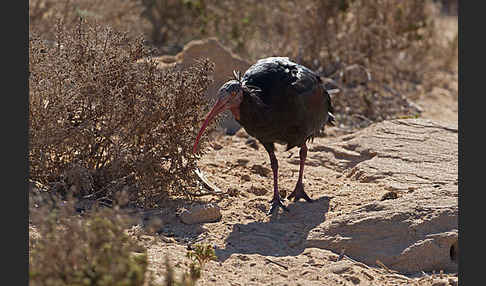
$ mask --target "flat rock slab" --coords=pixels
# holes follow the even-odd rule
[[[317,165],[326,160],[327,166],[341,171],[349,178],[369,183],[379,183],[398,193],[396,198],[366,204],[341,217],[323,221],[311,229],[307,238],[306,246],[332,250],[339,253],[344,250],[347,255],[370,265],[377,265],[377,260],[392,269],[405,273],[436,270],[457,271],[458,209],[458,148],[458,132],[457,125],[451,125],[420,119],[403,119],[380,122],[353,134],[339,137],[330,144],[314,145],[311,150],[309,164]]]

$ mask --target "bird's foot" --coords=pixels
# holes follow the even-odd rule
[[[313,200],[305,193],[304,188],[302,182],[298,182],[294,190],[287,198],[289,200],[293,198],[294,200],[294,202],[299,200],[301,198],[305,199],[308,202],[313,202]]]
[[[267,213],[267,215],[271,215],[275,210],[279,208],[279,207],[283,209],[283,210],[288,212],[289,210],[282,202],[280,198],[281,197],[274,197],[270,202],[272,203],[271,207]]]

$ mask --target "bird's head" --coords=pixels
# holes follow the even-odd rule
[[[239,107],[243,99],[243,89],[242,84],[239,78],[235,75],[236,79],[228,81],[222,85],[218,92],[217,100],[211,111],[207,115],[203,124],[196,138],[195,143],[193,147],[193,151],[195,154],[200,139],[206,128],[217,115],[227,110],[231,110],[234,116],[236,117],[235,113],[239,113]]]

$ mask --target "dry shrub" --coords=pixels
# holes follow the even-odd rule
[[[145,5],[145,13],[157,6],[158,16],[157,21],[180,26],[174,33],[163,34],[167,41],[181,40],[183,44],[188,39],[210,36],[217,36],[222,43],[230,47],[239,54],[253,61],[266,56],[287,56],[317,71],[328,80],[330,87],[339,87],[342,93],[335,96],[336,114],[340,124],[354,127],[365,126],[372,122],[400,116],[417,116],[421,113],[406,97],[417,92],[415,85],[426,83],[430,86],[435,84],[433,74],[439,70],[448,69],[454,60],[454,43],[443,45],[435,21],[440,15],[440,6],[432,1],[414,0],[407,1],[387,0],[339,0],[331,1],[309,0],[262,1],[252,0],[237,1],[213,0],[173,1],[159,0],[155,1],[142,1],[153,6]],[[190,14],[191,21],[177,24],[176,19],[181,19]],[[149,19],[153,27],[157,27],[155,19]],[[180,7],[177,14],[175,6]]]
[[[29,143],[30,179],[82,198],[101,199],[112,203],[115,194],[123,193],[128,201],[145,207],[154,205],[169,194],[182,194],[196,182],[193,173],[197,159],[191,148],[196,135],[196,129],[206,109],[203,98],[210,81],[213,64],[205,58],[183,72],[174,68],[163,71],[156,68],[156,63],[150,59],[139,63],[139,59],[147,57],[149,53],[141,38],[130,40],[127,35],[81,20],[76,27],[69,29],[63,26],[62,22],[57,25],[55,44],[50,44],[32,32],[30,39],[29,54],[30,67],[29,86]]]
[[[94,21],[103,26],[109,26],[118,31],[127,32],[130,38],[135,38],[150,26],[149,24],[141,18],[142,8],[137,1],[127,0],[29,0],[29,24],[30,30],[34,30],[45,38],[51,41],[55,39],[56,31],[56,24],[58,19],[61,18],[66,29],[71,29],[77,26],[79,16]]]
[[[72,285],[89,285],[112,286],[118,285],[149,286],[162,285],[155,282],[155,273],[150,270],[147,249],[152,242],[148,243],[145,238],[148,233],[143,229],[133,226],[136,219],[117,206],[113,208],[96,207],[81,215],[76,210],[77,201],[71,197],[66,200],[62,200],[57,196],[53,196],[51,201],[40,204],[36,203],[35,194],[31,192],[29,202],[29,285],[63,286]],[[209,259],[215,259],[214,250],[210,247],[205,247],[198,251],[200,247],[196,247],[196,251],[188,251],[187,258],[198,257],[203,263],[199,263],[192,259],[189,269],[177,275],[166,257],[167,271],[164,278],[164,285],[184,286],[195,285],[203,270],[204,263]]]
[[[147,20],[151,25],[150,36],[151,42],[155,45],[167,44],[170,42],[177,44],[188,42],[196,35],[205,34],[204,25],[200,25],[204,22],[205,11],[206,7],[203,1],[185,0],[136,0],[133,2],[138,2],[144,8],[140,16]]]
[[[53,17],[41,17],[32,15],[65,15],[67,11],[75,11],[63,17],[71,20],[82,11],[92,11],[99,16],[97,20],[125,30],[144,32],[151,43],[172,54],[178,52],[183,45],[193,39],[215,36],[225,45],[230,47],[241,56],[253,62],[260,58],[268,56],[287,56],[319,72],[330,80],[329,86],[341,88],[341,94],[335,96],[336,113],[339,123],[346,126],[365,126],[371,122],[402,116],[418,116],[421,112],[407,100],[425,92],[416,86],[423,84],[426,92],[431,90],[433,86],[441,85],[442,76],[436,76],[438,71],[454,71],[457,64],[457,37],[443,44],[444,36],[435,22],[441,17],[440,9],[446,12],[457,9],[457,1],[447,0],[412,0],[408,1],[386,0],[335,0],[331,1],[309,0],[298,1],[294,0],[272,1],[245,0],[241,1],[223,0],[121,0],[117,6],[110,0],[106,4],[94,5],[98,0],[74,1],[30,0],[31,11],[40,11],[34,3],[57,3],[56,13],[31,13],[31,23],[45,22]],[[80,13],[86,17],[92,17],[94,13]],[[53,24],[43,24],[52,31]]]
[[[30,217],[37,235],[29,240],[29,285],[45,285],[49,286],[78,285],[153,285],[153,278],[148,271],[148,260],[146,250],[136,242],[136,238],[131,236],[125,231],[128,222],[113,209],[101,209],[84,217],[77,216],[74,211],[71,199],[61,207],[53,210],[46,206],[30,209]]]
[[[266,39],[266,50],[260,50],[258,54],[269,55],[287,55],[301,63],[317,71],[326,79],[329,87],[338,87],[342,92],[333,97],[338,122],[342,126],[363,127],[373,122],[400,116],[418,116],[421,112],[407,100],[406,95],[414,92],[414,86],[428,80],[427,74],[438,69],[436,54],[438,37],[433,21],[438,15],[437,9],[430,1],[416,0],[407,1],[385,0],[348,0],[326,1],[311,0],[307,1],[284,1],[279,4],[284,9],[267,9],[266,25],[256,34]],[[250,22],[258,19],[256,12]]]

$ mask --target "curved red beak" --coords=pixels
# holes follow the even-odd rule
[[[193,146],[193,152],[196,153],[197,147],[200,139],[204,131],[212,120],[220,113],[224,111],[229,108],[226,104],[230,98],[226,97],[224,98],[220,98],[216,103],[212,109],[207,115],[205,120],[196,138],[195,142]]]

